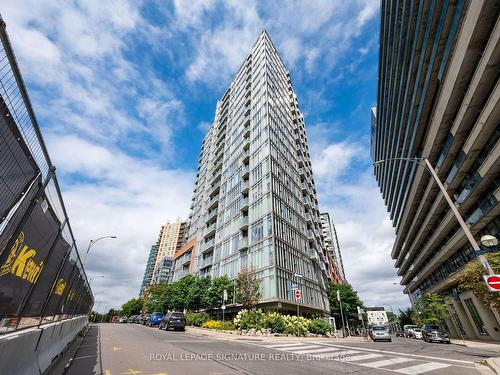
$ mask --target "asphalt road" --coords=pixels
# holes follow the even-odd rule
[[[382,375],[394,374],[463,375],[480,374],[473,363],[497,354],[454,345],[432,344],[405,338],[395,338],[392,343],[335,344],[331,341],[324,340],[312,342],[301,340],[279,344],[262,341],[258,338],[250,341],[248,337],[242,337],[238,340],[226,340],[180,332],[165,331],[139,325],[123,324],[101,324],[92,328],[76,354],[68,373],[70,375],[87,375],[92,374],[115,375],[222,375],[230,374],[265,375],[365,374]]]

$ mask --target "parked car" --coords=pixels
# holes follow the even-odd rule
[[[136,320],[137,315],[133,315],[129,317],[127,321],[127,323],[134,323],[135,318]]]
[[[119,317],[117,320],[118,323],[127,323],[127,318],[126,316],[124,317]]]
[[[369,334],[371,339],[375,342],[375,341],[384,340],[391,342],[392,340],[389,331],[386,326],[380,325],[375,325],[370,328]]]
[[[165,315],[164,313],[160,312],[153,312],[148,318],[145,325],[150,327],[154,326],[159,325],[162,319]]]
[[[421,339],[423,338],[422,331],[420,328],[416,328],[414,329],[413,329],[411,334],[411,338],[417,339]]]
[[[398,337],[405,337],[405,335],[403,331],[398,330],[398,331],[395,332],[395,336]]]
[[[450,343],[450,340],[446,331],[439,326],[437,325],[426,325],[422,326],[422,332],[423,340],[427,342],[440,342],[448,344]]]
[[[406,337],[411,337],[411,336],[413,329],[418,328],[419,328],[418,326],[414,325],[404,325],[403,327],[404,333]]]
[[[186,323],[184,314],[181,312],[168,312],[163,318],[161,321],[159,325],[159,329],[163,329],[167,330],[171,328],[175,330],[180,330],[184,332]]]
[[[144,325],[146,324],[148,319],[149,319],[150,314],[144,314],[140,315],[138,323]]]

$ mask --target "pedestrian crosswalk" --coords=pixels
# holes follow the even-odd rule
[[[400,353],[377,352],[358,348],[319,343],[305,343],[300,343],[264,344],[266,348],[304,356],[311,360],[318,359],[326,359],[346,362],[374,369],[380,369],[407,375],[431,374],[433,371],[443,369],[454,365],[451,363],[445,363]]]

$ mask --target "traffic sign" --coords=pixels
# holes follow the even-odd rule
[[[300,289],[296,289],[294,293],[295,299],[296,300],[300,300],[301,298],[301,291]]]
[[[500,275],[484,275],[483,277],[486,283],[489,290],[493,292],[497,292],[500,291]]]
[[[223,304],[221,307],[222,310],[225,310],[226,308],[225,304],[224,306]]]
[[[298,289],[298,285],[294,283],[291,285],[291,289],[294,290]]]
[[[223,300],[226,301],[227,301],[228,297],[228,294],[227,289],[224,289],[223,292]]]

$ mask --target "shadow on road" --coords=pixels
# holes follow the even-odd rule
[[[102,371],[100,362],[99,343],[99,329],[97,325],[92,325],[87,333],[80,346],[74,355],[69,369],[65,374],[74,375],[101,375]]]

